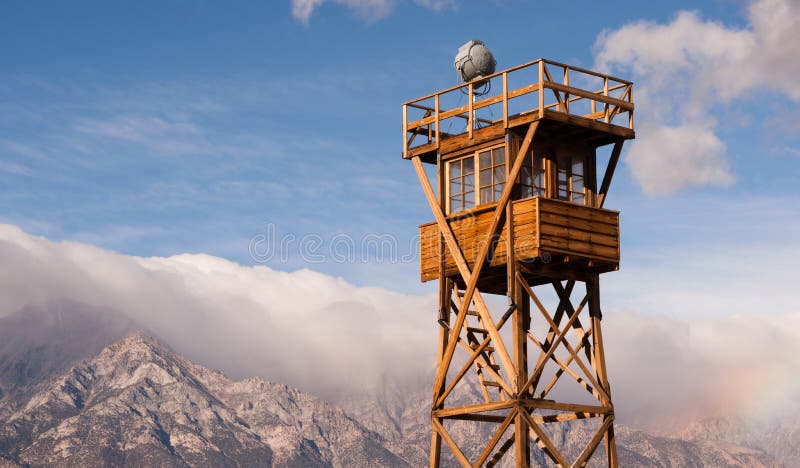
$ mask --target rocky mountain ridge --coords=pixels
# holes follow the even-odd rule
[[[121,340],[134,326],[107,318],[104,311],[88,311],[75,304],[51,304],[43,310],[25,310],[26,316],[0,318],[0,447],[0,466],[96,466],[100,465],[223,466],[425,466],[430,439],[428,415],[429,389],[399,389],[388,383],[379,394],[342,399],[334,404],[282,384],[251,378],[235,381],[218,372],[196,364],[140,331]],[[656,436],[617,424],[618,447],[622,466],[728,466],[732,467],[789,466],[796,459],[800,436],[795,420],[788,419],[760,436],[736,430],[744,425],[729,421],[702,421],[675,436]],[[554,442],[563,448],[569,458],[574,458],[591,435],[588,423],[547,427]],[[465,442],[464,452],[476,452],[488,429],[458,421],[452,427],[453,436]],[[540,466],[550,466],[538,451],[533,458]],[[445,457],[445,466],[456,466],[454,459]],[[478,389],[465,388],[464,399]]]
[[[106,348],[101,353],[38,387],[36,393],[8,417],[0,434],[0,452],[5,459],[24,465],[76,466],[119,465],[125,464],[174,466],[409,466],[406,462],[384,447],[380,436],[367,430],[343,411],[319,399],[282,385],[255,379],[234,382],[218,372],[193,364],[140,332]]]

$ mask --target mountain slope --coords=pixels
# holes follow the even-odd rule
[[[189,465],[218,466],[348,466],[402,466],[407,464],[382,446],[380,437],[365,429],[341,411],[317,399],[286,387],[254,379],[235,383],[220,373],[193,364],[152,339],[139,333],[104,349],[100,354],[39,386],[35,394],[10,415],[0,434],[0,453],[21,463],[39,465],[80,465],[123,464],[173,466]]]

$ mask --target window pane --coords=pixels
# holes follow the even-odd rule
[[[461,188],[460,177],[459,179],[455,179],[450,181],[449,192],[451,196],[457,195],[457,194],[461,193]]]
[[[486,151],[479,154],[479,161],[480,169],[489,168],[490,168],[492,164],[491,159],[491,153],[490,151]]]
[[[470,175],[466,175],[462,178],[463,184],[463,189],[465,192],[474,190],[474,176],[475,175],[471,174]]]
[[[466,174],[472,174],[474,171],[474,160],[471,156],[462,160],[463,162],[463,173]]]
[[[533,179],[533,184],[535,187],[542,188],[544,187],[543,178],[543,173],[536,173]]]
[[[530,166],[525,165],[521,168],[520,177],[520,183],[523,187],[532,185],[532,176]]]
[[[464,194],[464,205],[465,209],[472,208],[473,208],[475,204],[474,201],[474,191],[469,191]]]
[[[500,199],[505,184],[503,183],[495,185],[494,190],[494,201],[496,201]]]
[[[584,193],[573,193],[572,201],[575,203],[580,204],[584,204],[585,198],[583,194]]]
[[[503,164],[505,161],[505,149],[504,147],[500,147],[493,150],[494,156],[494,163],[495,165],[499,164]]]
[[[492,201],[492,191],[491,187],[487,187],[489,188],[482,188],[480,191],[480,204],[489,203]]]
[[[449,163],[449,177],[452,178],[460,176],[461,172],[461,161],[454,161]]]
[[[533,189],[531,186],[527,186],[523,185],[522,187],[521,185],[521,198],[527,198],[533,196]]]
[[[453,212],[459,211],[463,209],[461,202],[461,197],[460,195],[458,196],[451,196],[450,199],[450,211]]]
[[[502,166],[496,166],[494,169],[494,182],[495,184],[504,182],[506,174],[505,173],[505,165],[500,165]]]
[[[482,169],[480,172],[480,186],[483,187],[491,185],[492,182],[491,177],[491,169]]]
[[[572,182],[572,191],[575,192],[583,193],[584,189],[583,178],[578,176],[573,175]]]
[[[572,166],[572,174],[575,175],[582,177],[584,176],[584,169],[583,158],[581,157],[577,157],[573,159]]]

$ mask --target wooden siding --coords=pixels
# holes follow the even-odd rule
[[[619,232],[618,213],[614,211],[577,205],[563,201],[539,197],[512,201],[514,221],[514,249],[518,260],[532,260],[544,253],[562,255],[615,264],[619,263]],[[469,212],[451,216],[449,223],[471,269],[482,245],[493,214],[493,206],[489,205]],[[421,278],[423,282],[437,279],[442,245],[436,223],[428,223],[420,226],[420,256]],[[507,256],[505,239],[508,231],[503,227],[493,255],[490,259],[490,266],[503,266],[506,262]],[[458,275],[458,271],[452,256],[448,255],[445,261],[446,276]]]

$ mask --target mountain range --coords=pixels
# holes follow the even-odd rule
[[[105,311],[68,301],[27,308],[0,321],[0,466],[295,466],[299,467],[404,466],[426,466],[430,438],[428,390],[402,391],[389,384],[372,395],[343,397],[337,401],[327,401],[294,388],[257,377],[234,380],[217,371],[193,362],[130,322]],[[663,466],[756,467],[790,466],[799,455],[800,426],[794,417],[751,431],[740,421],[721,419],[698,421],[676,434],[656,435],[622,425],[616,425],[621,466]],[[568,459],[574,459],[591,436],[590,422],[549,428],[552,441],[562,447]],[[448,429],[464,444],[465,453],[476,453],[488,429],[459,421]],[[533,460],[541,466],[549,464],[537,451]],[[455,459],[444,457],[445,465],[455,466]],[[478,389],[464,388],[464,398]]]

